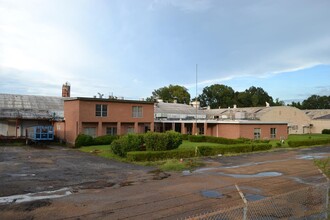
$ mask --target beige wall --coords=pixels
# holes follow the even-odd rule
[[[218,124],[219,128],[218,127],[219,132],[217,136],[222,137],[234,139],[238,138],[243,137],[243,138],[254,139],[254,129],[256,128],[260,128],[261,130],[261,135],[260,139],[271,139],[271,137],[270,132],[271,128],[276,128],[277,134],[276,132],[276,137],[275,139],[279,140],[280,138],[287,139],[287,125],[283,124]]]
[[[311,119],[302,111],[296,108],[287,106],[280,106],[278,107],[271,107],[269,111],[264,113],[260,118],[260,121],[267,122],[288,122],[289,128],[289,134],[298,134],[309,133],[309,129],[305,128],[304,130],[304,126],[309,126],[307,125],[311,124]]]
[[[330,120],[312,120],[311,123],[313,125],[311,131],[313,133],[322,133],[322,130],[325,129],[330,129]]]

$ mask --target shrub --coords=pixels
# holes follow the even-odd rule
[[[177,158],[175,159],[186,158],[195,157],[195,150],[193,149],[174,149],[176,150],[164,151],[140,151],[128,152],[127,155],[127,159],[131,161],[154,161],[161,160],[170,159]]]
[[[199,150],[200,155],[205,156],[211,156],[219,154],[238,153],[243,153],[255,151],[268,150],[272,148],[272,145],[268,144],[236,144],[236,145],[216,146],[202,146],[198,147],[198,152]]]
[[[330,139],[321,139],[317,140],[300,140],[292,141],[294,140],[288,141],[288,145],[291,147],[307,146],[320,145],[324,144],[328,144],[330,143]]]
[[[222,144],[226,144],[230,145],[235,144],[240,144],[245,143],[246,140],[244,139],[231,139],[220,137],[209,136],[205,136],[205,140],[206,142]]]
[[[113,141],[110,146],[113,153],[122,157],[125,157],[128,151],[136,151],[141,150],[141,149],[143,146],[143,136],[138,134],[127,134]]]
[[[166,132],[167,140],[168,142],[166,146],[166,150],[170,150],[177,149],[182,143],[182,135],[180,133],[173,131],[168,131]]]
[[[93,145],[94,141],[93,143],[93,137],[89,135],[84,134],[80,134],[76,137],[75,142],[75,147],[88,146]]]
[[[168,142],[168,135],[165,133],[149,132],[145,134],[144,135],[144,140],[147,152],[148,151],[161,151],[166,150]]]
[[[182,138],[182,140],[189,140],[189,135],[187,134],[181,134]]]
[[[211,156],[219,154],[223,154],[223,147],[206,146],[199,146],[198,149],[199,154],[202,156]]]
[[[241,143],[251,143],[253,140],[247,138],[241,137],[236,140],[239,140],[243,142]]]
[[[198,147],[199,151],[199,153],[203,156],[211,156],[219,154],[236,153],[248,152],[252,152],[252,145],[229,145],[225,146],[202,146]]]
[[[322,132],[322,134],[330,134],[330,129],[323,129]]]
[[[105,136],[101,136],[94,138],[94,145],[104,145],[111,144],[114,140],[118,139],[118,136],[108,135],[103,135]]]
[[[124,140],[123,142],[122,138],[118,138],[120,139],[115,140],[111,143],[110,147],[113,153],[121,157],[124,157],[125,155],[125,153],[123,149],[122,148],[123,144],[124,146]]]
[[[270,150],[272,147],[272,145],[267,143],[263,143],[259,144],[252,144],[252,149],[253,147],[252,151],[259,151]]]
[[[193,135],[189,136],[189,141],[194,142],[205,142],[206,140],[206,136],[200,135]]]
[[[266,143],[266,144],[270,142],[270,140],[252,140],[253,143]]]

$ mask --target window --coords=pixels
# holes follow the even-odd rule
[[[106,134],[109,135],[117,135],[117,127],[107,127],[106,130]]]
[[[187,131],[187,134],[191,135],[192,133],[192,128],[193,127],[190,126],[186,127]]]
[[[143,117],[142,106],[133,106],[132,109],[132,117],[135,118],[141,118]]]
[[[255,140],[259,140],[261,136],[261,129],[259,128],[254,128],[254,138]]]
[[[97,104],[96,105],[96,114],[94,115],[101,117],[107,117],[107,105]]]
[[[129,134],[134,133],[134,127],[129,126],[131,127],[127,127],[127,133]]]
[[[270,128],[270,137],[274,139],[275,138],[276,138],[277,129],[275,128]]]
[[[85,127],[83,130],[84,134],[89,135],[93,137],[96,137],[96,128],[94,127]]]
[[[204,135],[204,127],[200,127],[198,128],[199,132],[198,130],[199,134],[200,135]]]

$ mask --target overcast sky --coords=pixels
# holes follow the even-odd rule
[[[171,84],[183,85],[195,97],[196,65],[198,63],[198,94],[205,87],[216,83],[228,85],[237,91],[242,91],[252,86],[261,86],[275,99],[286,100],[304,99],[313,94],[330,95],[330,0],[239,0],[78,0],[0,0],[0,93],[60,96],[62,84],[68,81],[71,85],[71,96],[94,96],[99,92],[107,96],[112,94],[133,99],[144,98],[151,95],[153,90]]]

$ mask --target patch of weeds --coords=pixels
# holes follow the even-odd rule
[[[172,160],[166,160],[165,163],[160,166],[160,169],[164,171],[179,171],[187,169],[186,163],[182,162],[178,161],[180,160],[174,159],[170,159]]]
[[[314,159],[314,164],[322,170],[324,174],[326,174],[329,178],[330,176],[330,157],[329,157],[325,159]]]
[[[204,166],[204,162],[203,164],[199,159],[195,158],[191,159],[186,158],[184,159],[170,159],[159,161],[154,161],[138,162],[134,163],[137,164],[145,166],[151,166],[156,167],[160,170],[158,171],[175,171],[192,170],[198,167]]]
[[[191,170],[195,168],[203,166],[204,164],[197,159],[179,159],[181,160],[175,159],[169,159],[171,160],[166,160],[165,163],[158,167],[162,170],[165,171],[178,171],[187,170]]]

